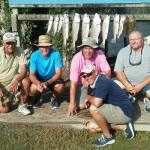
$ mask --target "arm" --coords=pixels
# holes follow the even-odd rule
[[[89,95],[87,95],[86,98],[91,104],[97,107],[99,107],[103,104],[103,100],[101,98],[97,98]]]
[[[57,70],[56,68],[56,72],[53,77],[48,80],[47,81],[48,86],[49,85],[53,83],[55,81],[61,78],[62,72],[62,68],[58,68]]]
[[[135,85],[134,84],[133,91],[135,93],[137,93],[143,89],[146,85],[150,84],[150,75],[149,75],[147,76],[146,76],[144,80],[141,82]]]
[[[71,116],[75,114],[73,113],[77,113],[76,110],[77,109],[76,105],[76,101],[75,97],[76,99],[76,94],[77,82],[73,81],[71,81],[70,90],[70,101],[68,109],[68,115]]]
[[[3,92],[1,88],[0,89],[0,98],[3,97]]]
[[[16,91],[18,87],[18,83],[22,81],[25,77],[27,72],[25,63],[24,65],[21,65],[20,67],[20,71],[21,69],[20,73],[16,74],[14,77],[13,81],[12,81],[10,86],[9,91],[12,93]]]
[[[116,72],[116,76],[119,81],[125,86],[125,88],[128,92],[132,91],[133,85],[128,81],[126,76],[124,72],[122,71],[116,71],[115,74]]]
[[[29,78],[33,84],[35,84],[38,91],[41,92],[43,91],[46,86],[46,84],[44,87],[44,83],[42,86],[42,82],[41,82],[38,80],[34,71],[30,71]]]

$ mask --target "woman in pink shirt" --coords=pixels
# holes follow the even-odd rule
[[[81,76],[81,71],[85,65],[87,65],[92,64],[96,66],[96,73],[99,74],[104,74],[109,77],[111,76],[111,72],[110,67],[103,52],[101,50],[97,50],[98,46],[96,43],[97,42],[90,37],[83,39],[82,45],[79,46],[80,50],[73,58],[71,63],[70,74],[71,85],[70,86],[70,101],[68,109],[68,115],[71,116],[77,113],[77,109],[79,109],[81,110],[86,108],[85,101],[85,97],[87,94],[87,86],[88,86],[84,79]]]

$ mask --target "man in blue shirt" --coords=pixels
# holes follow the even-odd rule
[[[51,102],[52,108],[57,108],[59,105],[58,98],[63,91],[64,87],[64,83],[62,79],[61,79],[63,63],[62,65],[62,59],[59,52],[55,50],[52,48],[52,44],[48,35],[40,35],[38,41],[38,47],[40,48],[31,55],[30,64],[30,74],[29,76],[32,83],[30,90],[31,94],[36,95],[34,94],[41,93],[42,93],[44,89],[49,88],[53,91],[52,104]]]
[[[123,129],[127,138],[132,139],[134,136],[134,131],[132,126],[131,121],[133,117],[134,110],[131,102],[128,98],[127,94],[114,82],[109,78],[103,75],[100,75],[96,76],[95,70],[95,66],[93,65],[88,65],[83,68],[81,72],[81,77],[85,79],[86,79],[87,84],[89,85],[92,90],[89,95],[86,96],[86,101],[90,103],[91,104],[90,108],[90,112],[97,124],[101,129],[102,130],[102,134],[100,138],[92,143],[98,147],[103,146],[104,146],[108,144],[113,144],[115,141],[108,127],[108,124],[112,124],[115,126],[112,128],[117,128],[117,124],[119,127],[119,129]]]

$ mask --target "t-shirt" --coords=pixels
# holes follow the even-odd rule
[[[128,98],[127,94],[111,79],[107,77],[106,77],[103,75],[99,75],[97,78],[96,82],[94,87],[91,88],[93,88],[93,92],[94,96],[95,97],[99,98],[103,100],[103,103],[109,104],[113,104],[112,105],[120,107],[122,110],[127,116],[132,118],[134,114],[133,113],[134,109],[131,102]]]
[[[20,73],[21,69],[20,71],[20,66],[28,63],[27,62],[27,61],[22,49],[18,47],[17,46],[13,54],[14,55],[6,55],[4,51],[4,47],[1,47],[0,50],[0,85],[2,86],[1,88],[3,87],[8,88],[14,78],[17,73]]]
[[[32,53],[30,60],[30,71],[32,71],[36,72],[36,74],[39,80],[46,81],[53,77],[56,72],[56,70],[63,67],[62,59],[59,52],[53,49],[50,49],[50,53],[49,53],[48,57],[44,57],[41,53],[40,49],[38,49],[38,50]]]
[[[101,73],[104,74],[108,72],[109,70],[110,72],[110,67],[103,52],[100,50],[96,50],[98,51],[95,51],[94,55],[91,59],[85,60],[83,54],[82,56],[82,51],[78,52],[73,58],[71,63],[70,74],[70,80],[73,81],[78,82],[79,85],[82,85],[83,83],[83,82],[80,77],[80,74],[82,69],[85,65],[92,64],[96,66],[96,72],[97,74]]]
[[[135,53],[132,49],[132,54],[130,54],[131,50],[129,44],[128,46],[120,50],[117,57],[115,65],[114,71],[123,71],[125,74],[129,82],[133,83],[131,84],[136,84],[143,81],[146,76],[150,74],[150,46],[145,45],[142,51],[142,55],[140,51]],[[131,62],[139,62],[141,59],[141,63],[140,65],[136,65],[134,66],[129,63],[129,58]]]

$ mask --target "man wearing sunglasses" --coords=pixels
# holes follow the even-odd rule
[[[100,75],[96,75],[95,69],[95,65],[88,65],[83,68],[81,72],[81,77],[85,79],[89,85],[92,91],[92,92],[85,97],[87,101],[91,104],[90,108],[90,112],[93,118],[99,127],[102,131],[102,133],[99,139],[93,142],[93,144],[97,147],[98,147],[104,146],[108,144],[112,144],[116,141],[109,129],[108,124],[110,124],[112,128],[125,130],[124,131],[125,135],[128,139],[132,139],[134,136],[134,131],[131,122],[132,119],[134,114],[134,109],[131,102],[128,98],[127,94],[114,82],[109,78],[101,74]]]
[[[110,66],[109,65],[104,54],[101,50],[99,50],[98,46],[95,40],[94,40],[90,37],[86,38],[85,38],[82,43],[79,47],[80,51],[74,56],[71,62],[70,75],[71,84],[70,87],[70,101],[68,109],[68,115],[71,116],[77,113],[77,109],[81,110],[86,108],[87,107],[85,104],[85,97],[87,93],[87,84],[83,78],[81,78],[80,74],[83,67],[87,65],[92,64],[96,66],[96,72],[97,74],[101,73],[107,76],[111,76]]]
[[[121,86],[126,89],[126,91],[132,95],[134,95],[142,91],[142,92],[146,98],[144,98],[145,108],[143,109],[147,112],[150,112],[150,100],[149,102],[150,94],[150,46],[144,45],[144,41],[142,36],[140,32],[138,31],[134,31],[130,33],[129,38],[129,45],[126,47],[120,50],[117,57],[114,70],[116,74],[117,79],[121,82]]]
[[[20,104],[18,108],[18,111],[24,115],[28,115],[31,113],[29,109],[26,106],[27,101],[28,97],[29,90],[30,84],[30,80],[27,78],[26,77],[27,69],[26,71],[27,61],[22,49],[16,46],[16,39],[15,34],[11,33],[12,32],[8,32],[4,34],[3,39],[3,47],[0,48],[0,112],[7,113],[5,112],[9,112],[14,104],[18,104],[17,103],[16,101],[20,100]]]

